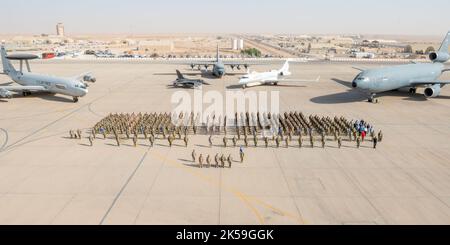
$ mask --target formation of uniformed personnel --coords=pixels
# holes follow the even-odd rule
[[[269,144],[268,139],[264,134],[265,130],[270,130],[274,141],[278,141],[276,147],[280,147],[281,141],[285,141],[288,147],[294,136],[299,136],[299,146],[302,147],[303,141],[300,137],[309,135],[312,148],[316,137],[333,137],[336,142],[340,136],[348,136],[350,140],[356,140],[362,129],[355,126],[364,126],[373,138],[377,137],[378,143],[382,141],[383,137],[381,130],[376,136],[373,126],[363,120],[357,121],[350,121],[343,117],[322,117],[315,115],[305,116],[301,112],[267,113],[235,113],[234,118],[230,119],[222,116],[212,116],[212,121],[207,122],[205,127],[201,119],[201,113],[196,114],[192,113],[130,113],[111,114],[104,118],[93,127],[91,134],[94,140],[99,133],[106,139],[110,136],[114,136],[120,147],[120,139],[149,139],[153,136],[153,143],[158,139],[168,139],[171,146],[175,139],[186,141],[190,134],[210,134],[209,141],[212,148],[212,135],[216,133],[225,135],[224,142],[228,134],[233,142],[233,146],[237,146],[242,134],[246,148],[249,144],[249,135],[253,135],[253,143],[257,146],[262,131],[262,138],[267,148]],[[68,135],[72,138],[82,139],[81,130],[71,130]],[[234,120],[235,125],[227,126],[227,121]],[[223,142],[226,147],[229,143]],[[322,147],[324,141],[322,138]]]
[[[75,137],[73,136],[77,137],[75,135],[72,130],[69,130],[70,138],[72,139]]]
[[[82,131],[78,129],[77,132],[78,139],[81,139],[82,133]]]

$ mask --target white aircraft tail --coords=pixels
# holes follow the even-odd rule
[[[439,50],[439,52],[445,53],[447,54],[449,53],[448,48],[449,50],[449,44],[450,32],[448,32]]]
[[[7,54],[5,49],[4,46],[1,46],[1,58],[3,66],[3,71],[6,75],[10,75],[12,73],[17,71],[15,69],[9,60],[7,58]]]
[[[287,60],[283,66],[279,71],[279,75],[282,76],[287,76],[291,75],[291,72],[288,70],[290,69],[289,60]]]

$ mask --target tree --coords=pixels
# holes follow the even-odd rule
[[[404,49],[404,53],[413,53],[413,50],[411,45],[407,45]]]
[[[262,54],[261,51],[255,48],[251,48],[243,50],[242,49],[241,53],[252,57],[261,57]]]
[[[431,46],[430,46],[426,49],[425,53],[428,54],[434,52],[435,52],[435,48]]]

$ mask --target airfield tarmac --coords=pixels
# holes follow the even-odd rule
[[[157,142],[155,148],[149,148],[148,143],[143,141],[135,148],[128,142],[120,148],[114,146],[114,140],[96,140],[93,147],[86,146],[87,140],[67,140],[69,130],[90,128],[103,117],[112,112],[162,112],[171,111],[170,95],[176,90],[165,86],[176,77],[153,74],[164,72],[174,72],[176,66],[145,63],[58,62],[32,63],[32,71],[65,76],[72,76],[85,71],[93,71],[98,82],[90,86],[89,94],[74,105],[70,97],[45,95],[0,100],[0,224],[298,224],[450,224],[450,87],[444,88],[441,97],[427,100],[420,94],[412,96],[398,92],[387,93],[380,97],[380,104],[366,103],[367,96],[357,91],[349,91],[348,84],[357,74],[350,64],[338,63],[312,63],[292,64],[293,78],[314,78],[321,74],[321,82],[301,84],[297,86],[271,86],[250,88],[256,90],[280,90],[282,112],[297,110],[307,114],[317,114],[323,116],[344,116],[350,119],[365,119],[384,132],[384,140],[375,151],[368,142],[360,149],[348,143],[340,150],[330,143],[326,149],[304,147],[277,148],[249,147],[246,151],[246,160],[243,164],[234,163],[232,169],[198,168],[190,163],[192,149],[205,154],[223,153],[238,158],[238,148],[207,147],[207,137],[191,137],[191,144],[188,148],[177,146],[169,148],[166,141]],[[226,88],[236,82],[237,77],[229,76],[222,79],[206,79],[212,85],[204,86],[204,91],[215,90],[224,92]],[[254,67],[259,72],[279,67],[277,66]],[[0,83],[8,82],[7,77],[2,77]],[[361,65],[369,68],[380,65]]]

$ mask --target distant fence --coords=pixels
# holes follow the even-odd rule
[[[359,63],[363,62],[368,63],[390,63],[388,62],[395,63],[406,63],[415,62],[419,63],[423,62],[427,62],[430,60],[424,59],[380,59],[374,58],[376,59],[358,58],[331,58],[327,61],[334,62],[355,62]]]
[[[62,58],[46,59],[35,60],[32,62],[43,63],[74,62],[72,63],[83,62],[99,62],[103,63],[114,62],[146,63],[165,64],[174,64],[196,62],[212,61],[215,58],[107,58],[87,57],[73,58],[66,57]],[[289,58],[290,61],[295,62],[337,62],[360,63],[392,63],[429,62],[425,59],[377,59],[355,58],[336,58],[324,59],[302,58]],[[230,61],[234,61],[243,63],[248,62],[251,64],[259,64],[280,63],[286,61],[288,58],[225,58],[221,60],[225,62]]]

